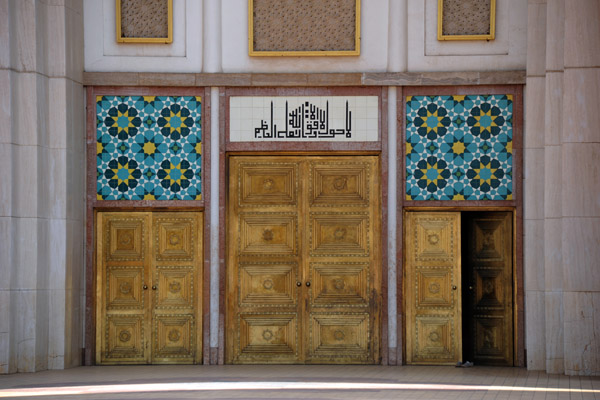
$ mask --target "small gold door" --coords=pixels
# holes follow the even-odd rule
[[[514,354],[513,325],[513,251],[512,212],[406,212],[404,237],[405,249],[405,264],[406,360],[407,364],[452,364],[463,360],[473,361],[478,365],[513,365]]]
[[[461,253],[460,230],[460,213],[424,212],[406,212],[405,217],[405,272],[406,330],[406,363],[411,364],[453,364],[462,359],[461,316]]]
[[[275,156],[237,156],[230,159],[229,168],[227,266],[227,311],[226,360],[231,363],[377,363],[379,358],[380,259],[380,229],[379,162],[376,156],[343,157]]]
[[[202,251],[202,236],[203,216],[201,212],[98,212],[97,217],[96,286],[97,290],[96,359],[99,364],[191,364],[201,362],[202,336],[201,301]]]

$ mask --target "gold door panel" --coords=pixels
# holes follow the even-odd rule
[[[406,360],[408,364],[453,364],[462,359],[461,322],[461,303],[460,288],[461,284],[460,235],[460,213],[422,212],[406,212],[405,217],[405,289],[407,323],[406,346]]]
[[[310,238],[311,252],[311,256],[331,256],[331,257],[352,255],[357,256],[369,256],[370,245],[369,240],[369,215],[366,213],[311,213],[311,227],[310,231],[312,234]]]
[[[202,245],[201,241],[202,213],[194,212],[98,212],[97,217],[97,248],[96,255],[97,285],[96,362],[102,364],[189,363],[198,363],[201,359],[201,293]]]
[[[288,215],[280,213],[245,213],[240,215],[240,255],[297,255],[297,230],[296,215]]]
[[[372,156],[237,156],[229,158],[229,183],[227,211],[227,278],[226,363],[375,363],[379,361],[380,259],[379,235],[380,231],[379,158]]]
[[[106,306],[108,310],[116,310],[120,309],[129,310],[140,310],[142,313],[144,309],[144,297],[142,296],[143,274],[143,267],[120,267],[116,266],[108,268],[106,280],[107,284],[107,295]]]
[[[366,313],[315,313],[310,315],[310,332],[309,359],[315,363],[340,360],[344,363],[348,363],[367,362],[369,357],[370,336],[370,329],[369,325],[370,315]]]
[[[147,240],[147,231],[148,227],[143,218],[125,218],[117,220],[110,220],[104,241],[108,245],[106,257],[107,261],[143,261],[145,256],[144,253],[146,245],[145,240]]]
[[[124,315],[112,314],[106,318],[104,345],[106,346],[102,361],[115,362],[125,361],[142,363],[146,362],[145,343],[144,333],[148,332],[144,330],[144,315]]]
[[[367,163],[362,164],[350,163],[334,163],[311,163],[310,177],[311,181],[310,201],[311,205],[329,206],[346,205],[351,205],[368,207],[369,203],[369,185],[368,176],[370,176],[370,165]]]
[[[312,285],[311,296],[311,305],[319,307],[346,307],[367,306],[369,301],[370,292],[369,287],[370,276],[369,263],[311,263],[311,269],[310,280]]]
[[[240,207],[249,206],[290,205],[296,205],[298,181],[297,183],[298,171],[297,164],[277,163],[276,165],[260,163],[247,163],[240,168],[240,198],[239,203]]]
[[[237,361],[241,362],[246,361],[257,362],[264,361],[294,362],[298,360],[298,330],[297,317],[295,314],[283,313],[269,313],[255,314],[245,313],[239,315],[239,353]]]
[[[297,301],[297,288],[296,283],[298,280],[297,267],[296,263],[240,263],[239,268],[239,280],[240,284],[239,293],[239,305],[242,307],[295,306]]]

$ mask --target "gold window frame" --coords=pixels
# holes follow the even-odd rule
[[[438,33],[437,37],[439,41],[464,40],[487,40],[487,41],[495,39],[495,34],[496,0],[490,0],[490,33],[482,35],[443,35],[443,4],[444,0],[438,0]]]
[[[121,28],[122,24],[121,5],[121,0],[115,0],[116,4],[116,39],[118,43],[160,43],[167,44],[172,43],[173,39],[173,0],[167,0],[167,4],[168,12],[167,16],[168,22],[168,33],[167,37],[152,38],[134,37],[123,37]]]
[[[336,50],[314,51],[264,51],[254,50],[254,31],[253,22],[254,0],[248,0],[248,25],[249,29],[248,40],[249,56],[272,56],[276,57],[285,56],[360,56],[360,21],[361,17],[360,10],[360,6],[361,0],[355,0],[356,17],[355,20],[355,50]]]

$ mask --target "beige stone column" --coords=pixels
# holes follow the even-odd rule
[[[596,0],[570,0],[565,3],[564,50],[563,111],[561,144],[562,152],[562,179],[556,183],[562,183],[562,250],[563,272],[564,341],[564,368],[567,375],[600,375],[600,197],[599,193],[600,179],[600,2]]]
[[[564,336],[563,303],[563,270],[562,247],[562,194],[561,185],[557,183],[562,181],[562,155],[561,142],[562,132],[563,82],[564,14],[565,0],[547,0],[546,46],[545,113],[545,152],[544,217],[544,244],[545,290],[546,371],[550,373],[564,373]]]
[[[83,56],[82,1],[52,2],[29,0],[1,0],[0,5],[0,137],[0,167],[3,173],[0,182],[0,302],[0,373],[25,372],[67,367],[80,363],[82,279],[83,268],[85,143],[84,105],[82,84]]]
[[[544,282],[545,278],[544,263],[544,175],[545,82],[546,38],[546,0],[529,0],[528,8],[527,57],[527,72],[525,102],[524,172],[524,253],[526,341],[527,357],[527,368],[532,369],[545,369],[545,293]]]

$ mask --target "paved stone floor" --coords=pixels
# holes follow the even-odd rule
[[[0,398],[73,399],[143,399],[147,400],[187,398],[210,399],[405,399],[573,399],[600,399],[600,377],[571,377],[513,368],[480,367],[464,368],[429,366],[410,366],[394,367],[372,366],[154,366],[82,367],[61,371],[0,375]]]

